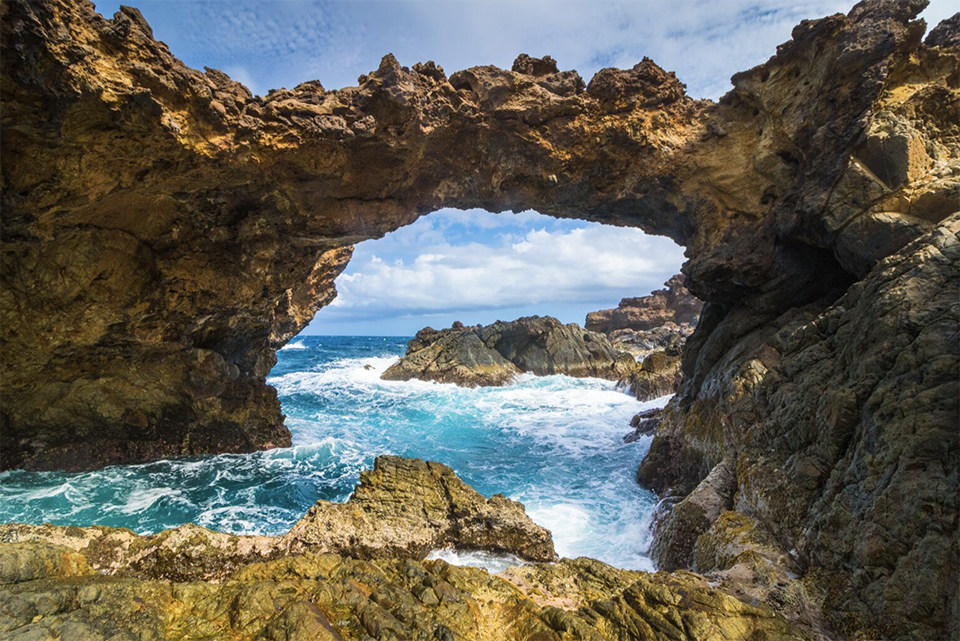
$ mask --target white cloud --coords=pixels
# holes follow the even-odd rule
[[[504,235],[498,242],[434,243],[422,246],[418,255],[386,261],[376,253],[377,240],[368,249],[360,246],[347,271],[337,281],[339,296],[334,304],[338,318],[368,318],[485,309],[499,309],[543,305],[564,305],[595,302],[599,304],[615,302],[620,296],[642,294],[659,287],[683,262],[682,249],[667,239],[649,236],[639,230],[587,225],[579,228],[554,230],[531,229],[519,240]],[[419,230],[411,230],[411,236],[420,237]]]

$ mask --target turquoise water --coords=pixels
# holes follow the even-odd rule
[[[532,519],[551,530],[559,553],[565,556],[587,555],[625,568],[652,569],[645,552],[649,543],[649,520],[657,501],[654,495],[638,487],[633,477],[650,439],[623,444],[629,420],[636,412],[659,403],[640,403],[605,380],[523,376],[515,384],[500,388],[464,389],[449,384],[380,381],[379,374],[405,350],[406,337],[299,337],[281,351],[269,381],[278,389],[293,437],[293,447],[260,453],[166,460],[142,465],[111,467],[88,473],[7,472],[0,474],[0,521],[117,526],[147,534],[188,522],[235,533],[276,535],[284,532],[317,500],[346,501],[362,470],[370,468],[375,456],[388,453],[440,461],[453,467],[466,481],[486,496],[499,492],[524,503]]]

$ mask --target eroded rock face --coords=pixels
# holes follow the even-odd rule
[[[491,386],[507,384],[517,373],[530,372],[540,376],[560,374],[576,377],[592,377],[616,380],[627,374],[636,364],[630,355],[619,351],[601,334],[585,330],[574,323],[564,325],[555,318],[534,316],[507,322],[500,321],[486,326],[466,326],[456,322],[453,327],[437,331],[429,327],[419,331],[409,344],[406,355],[386,370],[381,377],[386,380],[431,380],[467,386]]]
[[[595,311],[586,315],[585,328],[615,337],[624,331],[638,332],[655,329],[670,323],[679,326],[695,326],[703,303],[690,293],[684,284],[685,278],[681,273],[672,277],[664,284],[665,288],[653,291],[649,296],[622,299],[617,308]]]
[[[681,496],[693,492],[717,465],[733,456],[736,473],[731,510],[752,517],[824,592],[827,620],[853,637],[949,638],[957,635],[957,406],[956,213],[960,184],[957,18],[936,27],[924,43],[919,0],[860,2],[850,13],[802,23],[768,63],[733,77],[734,89],[717,104],[687,98],[681,82],[646,59],[630,70],[603,70],[586,85],[575,72],[560,72],[550,60],[519,59],[513,71],[481,66],[450,75],[431,62],[404,68],[390,55],[355,87],[328,92],[317,81],[257,98],[220,72],[189,70],[155,39],[135,9],[103,20],[87,2],[10,0],[1,7],[3,144],[0,314],[2,467],[80,468],[182,453],[245,451],[289,442],[275,394],[264,382],[277,350],[334,296],[333,280],[346,263],[352,243],[384,234],[442,206],[523,210],[630,226],[669,236],[687,247],[686,286],[706,304],[683,355],[681,391],[667,408],[639,477]],[[701,521],[675,558],[696,557],[697,543],[714,525]]]
[[[10,638],[104,638],[338,640],[556,640],[568,638],[600,641],[671,638],[683,641],[707,641],[753,635],[757,638],[810,639],[808,625],[790,621],[769,605],[754,606],[709,586],[708,579],[692,574],[656,575],[617,569],[595,560],[580,559],[513,567],[497,577],[475,568],[449,566],[444,561],[422,561],[426,549],[441,544],[510,552],[532,560],[555,560],[549,533],[530,522],[520,505],[498,495],[486,500],[439,463],[380,456],[345,505],[320,502],[282,537],[233,536],[187,525],[144,538],[128,530],[8,524],[0,526],[0,632]]]

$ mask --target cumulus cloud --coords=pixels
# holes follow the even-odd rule
[[[678,269],[683,260],[682,249],[668,239],[650,236],[636,230],[581,223],[565,223],[530,213],[504,223],[497,220],[500,216],[483,212],[448,212],[432,216],[383,240],[359,246],[354,260],[336,282],[340,294],[327,318],[338,321],[345,318],[366,319],[400,314],[418,315],[471,310],[528,307],[535,309],[562,305],[615,302],[620,296],[644,293],[656,288]],[[404,254],[400,249],[410,242],[419,248],[415,254]],[[468,240],[478,228],[488,232],[476,241]],[[460,242],[445,240],[444,229]],[[539,219],[553,227],[530,225]],[[473,217],[467,222],[461,222],[466,215]]]

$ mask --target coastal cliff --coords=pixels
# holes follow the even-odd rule
[[[767,63],[733,77],[733,89],[717,103],[690,99],[677,78],[645,59],[629,70],[603,69],[588,83],[549,60],[520,56],[510,71],[482,66],[448,75],[433,62],[404,67],[391,55],[351,87],[330,92],[315,81],[257,97],[219,71],[188,69],[155,39],[139,12],[125,7],[111,21],[96,14],[90,2],[9,0],[0,5],[3,185],[0,307],[2,468],[81,469],[172,455],[254,450],[290,444],[275,391],[264,380],[278,350],[336,295],[333,284],[358,241],[381,236],[441,207],[523,210],[625,226],[671,237],[687,248],[686,287],[705,303],[696,329],[683,348],[681,389],[665,410],[638,479],[676,503],[660,520],[652,550],[663,568],[694,568],[754,576],[751,587],[789,572],[821,595],[826,624],[852,638],[956,638],[958,627],[958,366],[958,203],[960,199],[960,17],[931,30],[915,18],[926,2],[867,0],[845,14],[802,23]]]

